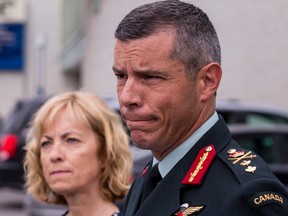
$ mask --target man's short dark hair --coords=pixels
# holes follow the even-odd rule
[[[124,17],[118,26],[115,32],[115,38],[122,41],[126,41],[143,38],[147,37],[160,31],[171,31],[175,36],[175,43],[174,48],[171,53],[171,57],[178,59],[185,64],[188,74],[193,76],[197,72],[205,65],[212,62],[216,62],[221,64],[221,49],[217,34],[213,25],[206,14],[202,10],[195,6],[178,0],[168,0],[164,1],[159,1],[137,7]]]

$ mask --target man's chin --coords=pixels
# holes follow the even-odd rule
[[[133,141],[132,139],[133,145],[134,145],[139,148],[144,149],[149,149],[145,143],[137,141]]]
[[[132,141],[133,145],[134,145],[139,148],[147,150],[150,150],[150,146],[147,142],[146,140],[140,139],[132,139]]]

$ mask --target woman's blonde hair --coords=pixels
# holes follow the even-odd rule
[[[99,153],[95,156],[99,157],[104,166],[100,180],[100,192],[104,199],[114,202],[124,197],[128,190],[132,164],[132,160],[129,148],[128,137],[125,131],[119,115],[114,112],[104,101],[92,93],[77,91],[73,91],[57,95],[49,99],[37,112],[32,122],[31,128],[27,137],[26,154],[24,160],[25,178],[26,182],[25,185],[27,192],[33,196],[38,201],[56,204],[67,204],[63,196],[57,194],[50,189],[44,178],[42,168],[40,161],[40,139],[45,129],[52,125],[58,113],[64,110],[72,121],[83,123],[89,127],[97,134],[100,139]]]

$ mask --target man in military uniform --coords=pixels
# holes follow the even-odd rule
[[[150,149],[153,155],[153,159],[134,182],[129,192],[124,209],[124,216],[166,216],[170,215],[233,216],[246,216],[259,215],[263,216],[288,215],[287,190],[272,173],[264,161],[256,154],[240,147],[236,142],[231,139],[231,135],[222,117],[215,112],[216,94],[222,76],[220,46],[218,38],[214,28],[206,14],[200,9],[191,4],[175,0],[167,0],[144,5],[132,10],[120,23],[115,31],[116,42],[114,52],[113,70],[117,78],[117,90],[121,113],[130,131],[132,140],[135,145],[144,149]]]

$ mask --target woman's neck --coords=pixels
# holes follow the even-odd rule
[[[113,214],[114,213],[118,211],[118,209],[116,205],[112,203],[108,202],[104,204],[103,204],[97,208],[93,206],[93,207],[91,206],[88,208],[84,206],[83,207],[77,206],[69,206],[69,211],[67,215],[68,216],[88,216],[86,215],[93,216],[112,216]]]
[[[86,215],[93,216],[110,216],[114,213],[118,211],[118,207],[113,203],[109,201],[105,200],[100,197],[90,197],[88,200],[87,197],[82,197],[76,196],[78,197],[70,197],[66,200],[68,204],[69,208],[69,212],[67,216],[88,216]]]

